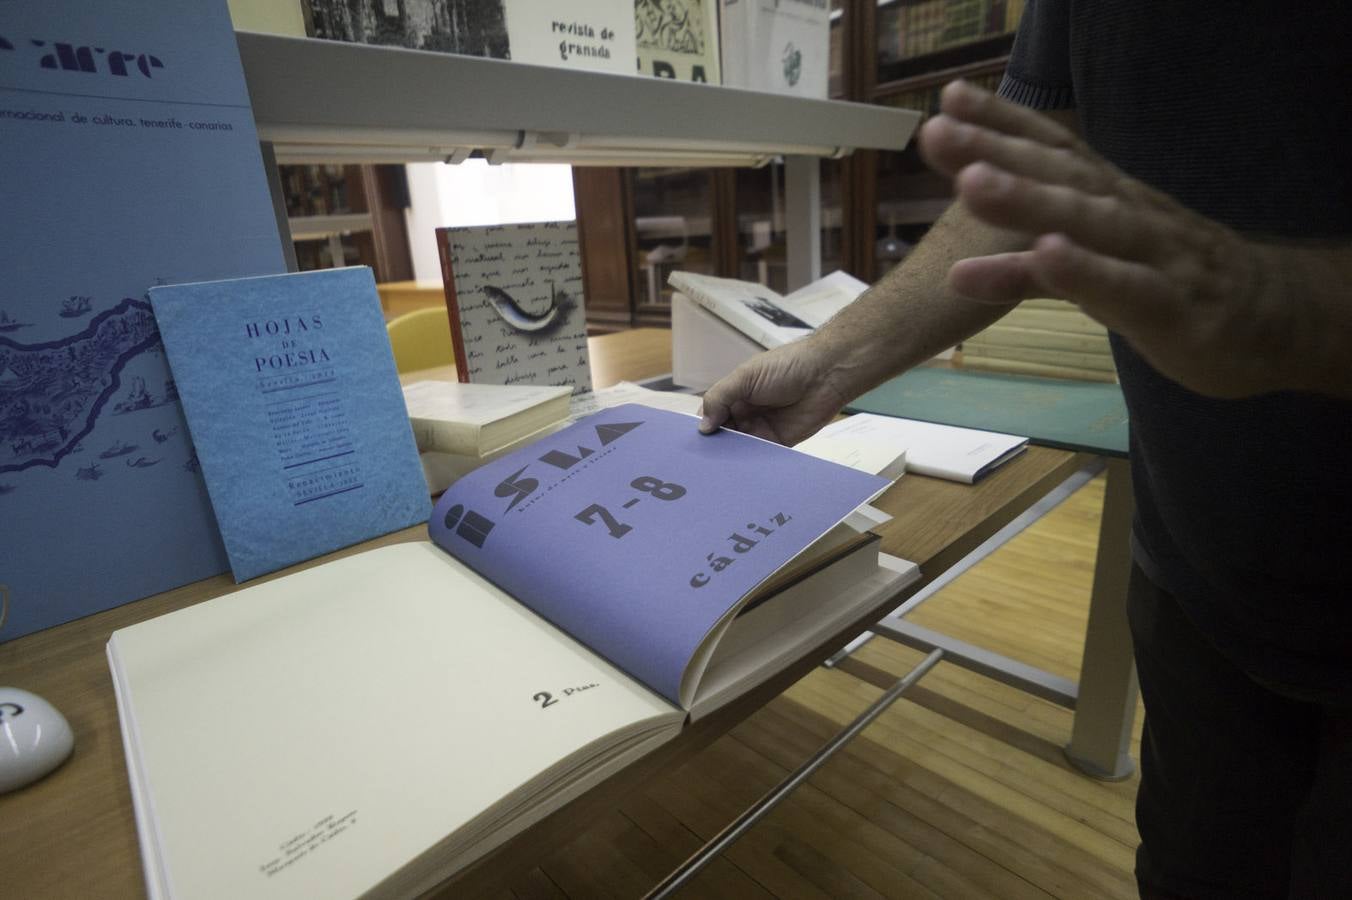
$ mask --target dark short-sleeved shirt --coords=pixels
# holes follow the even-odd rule
[[[1000,93],[1036,109],[1075,108],[1085,141],[1126,173],[1167,192],[1186,206],[1256,239],[1269,241],[1352,240],[1352,4],[1110,0],[1029,0]],[[1115,359],[1130,416],[1132,468],[1136,505],[1132,552],[1154,582],[1172,594],[1219,649],[1254,677],[1312,695],[1352,702],[1352,403],[1316,393],[1282,392],[1234,401],[1202,397],[1157,372],[1118,335],[1111,335]]]

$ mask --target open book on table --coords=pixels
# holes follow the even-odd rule
[[[434,884],[677,734],[684,724],[735,698],[892,597],[919,573],[914,565],[879,554],[876,536],[849,528],[851,514],[887,484],[877,478],[734,432],[699,435],[690,416],[634,405],[609,408],[468,474],[443,495],[428,526],[432,540],[365,551],[114,632],[108,646],[150,896],[410,896]]]

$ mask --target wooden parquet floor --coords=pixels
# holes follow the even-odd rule
[[[1132,817],[1137,778],[1107,784],[1083,777],[1065,764],[1060,749],[1070,735],[1070,712],[943,662],[680,894],[692,898],[1135,898],[1132,870],[1137,834]],[[501,897],[640,897],[703,843],[802,762],[922,658],[922,654],[876,638],[835,669],[820,668],[689,763],[640,794],[497,893]],[[1067,677],[1078,675],[1104,485],[1101,475],[915,611],[911,620]]]

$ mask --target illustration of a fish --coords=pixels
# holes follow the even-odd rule
[[[507,324],[516,330],[536,334],[546,333],[565,321],[568,313],[575,305],[570,297],[550,281],[551,293],[549,308],[538,314],[528,312],[506,291],[491,285],[484,285],[483,291],[492,307]]]
[[[158,459],[151,460],[141,455],[134,460],[126,460],[127,467],[146,468],[159,464],[162,460]]]
[[[153,439],[158,443],[163,443],[167,441],[177,433],[177,429],[175,428],[171,429],[166,433],[157,428],[153,430],[152,435]]]

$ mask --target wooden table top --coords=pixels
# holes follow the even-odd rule
[[[0,682],[41,694],[65,714],[75,734],[75,751],[64,765],[42,781],[0,798],[0,879],[11,896],[144,896],[144,887],[125,761],[105,647],[111,631],[236,590],[229,575],[220,575],[0,645]],[[881,529],[884,550],[919,563],[927,583],[1075,471],[1080,461],[1075,453],[1034,446],[974,487],[913,475],[905,476],[875,504],[895,517]],[[754,711],[897,604],[892,599],[759,688],[687,730],[674,741],[524,832],[456,878],[455,891],[494,885],[499,873],[515,871],[543,852],[542,847],[559,845],[617,797],[688,757]],[[670,370],[669,331],[639,328],[590,340],[596,386],[650,377]],[[276,573],[269,579],[378,546],[426,538],[426,526],[407,529]]]

